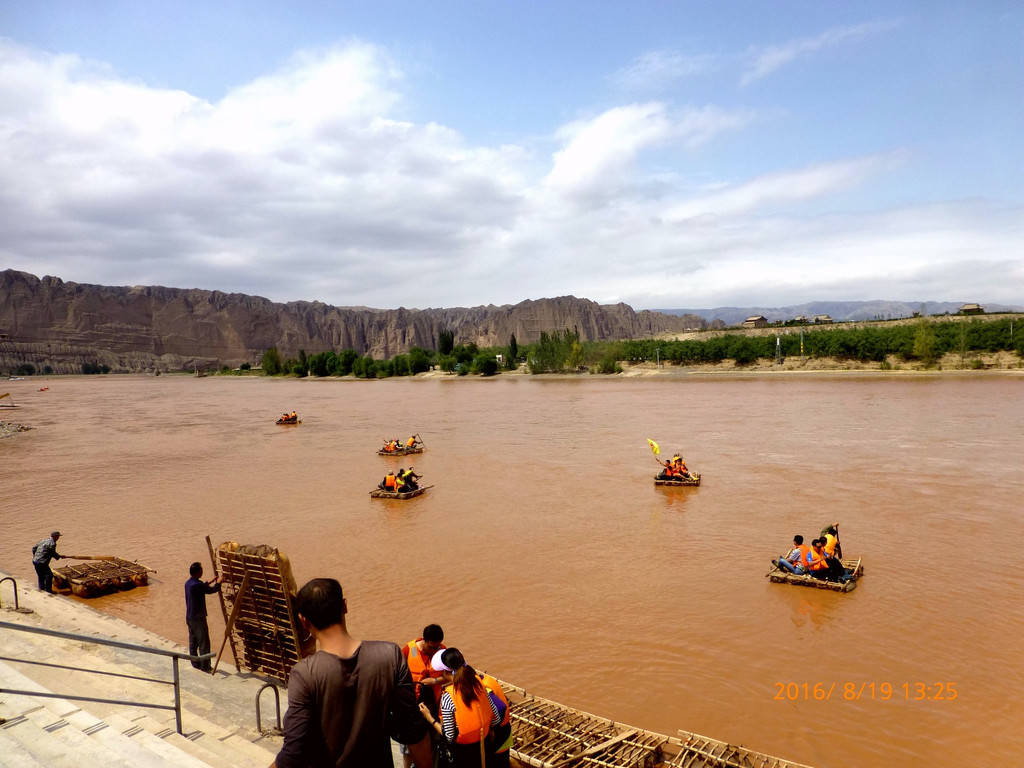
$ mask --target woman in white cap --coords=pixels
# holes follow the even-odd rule
[[[430,664],[435,669],[452,671],[453,683],[446,687],[440,701],[440,719],[434,719],[427,708],[421,704],[420,708],[423,715],[446,743],[451,755],[454,768],[484,768],[495,763],[488,763],[488,753],[493,751],[493,745],[487,738],[501,725],[503,717],[479,675],[465,661],[461,652],[454,648],[439,650]]]

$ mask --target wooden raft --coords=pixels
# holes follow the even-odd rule
[[[537,697],[509,683],[500,682],[509,700],[514,740],[511,755],[514,764],[536,768],[564,768],[588,766],[604,768],[809,768],[802,765],[680,730],[678,738],[628,726]]]
[[[89,598],[148,585],[148,575],[152,570],[143,565],[114,556],[97,556],[89,558],[87,562],[52,569],[54,587],[59,590],[69,589],[77,597]],[[67,559],[79,559],[69,555]]]
[[[379,489],[376,489],[370,492],[371,498],[398,499],[402,500],[415,497],[423,494],[428,489],[434,487],[431,485],[419,488],[412,491],[397,493],[399,492],[390,492]]]
[[[693,473],[690,478],[677,480],[673,479],[659,479],[659,477],[655,475],[655,486],[700,486],[700,474]]]
[[[275,548],[263,545],[240,545],[235,542],[224,542],[214,550],[216,573],[224,578],[221,591],[226,613],[231,614],[227,623],[227,634],[237,666],[286,683],[289,671],[295,663],[315,651],[315,641],[310,637],[300,639],[305,635],[294,616],[292,604],[297,589],[288,558]]]
[[[782,570],[774,565],[767,575],[772,583],[783,583],[841,592],[849,592],[856,588],[857,582],[864,572],[862,558],[857,559],[845,559],[841,560],[845,569],[853,571],[853,576],[847,583],[842,583],[817,579],[807,575],[797,575]]]
[[[377,450],[377,455],[382,456],[400,456],[423,453],[424,449],[422,445],[411,448],[402,447],[389,452],[383,448]]]

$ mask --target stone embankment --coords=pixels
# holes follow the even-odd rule
[[[173,705],[173,687],[155,682],[172,680],[172,661],[167,657],[0,627],[0,768],[210,768],[224,766],[239,768],[266,768],[280,748],[280,736],[256,731],[255,698],[264,681],[222,663],[214,676],[193,669],[187,661],[179,662],[183,735],[176,732],[174,711],[77,700],[81,697]],[[17,585],[19,610],[15,610],[12,581],[0,582],[0,622],[77,634],[184,653],[188,650],[161,637],[64,596],[42,593],[23,580]],[[268,691],[263,697],[263,728],[276,725],[273,694]],[[53,698],[14,694],[12,690],[54,694]]]

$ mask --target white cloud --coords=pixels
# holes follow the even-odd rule
[[[719,58],[711,54],[687,55],[672,51],[661,50],[647,52],[639,56],[628,65],[614,74],[612,79],[620,85],[632,91],[657,91],[672,85],[677,81],[714,70],[719,64]]]
[[[647,306],[730,304],[723,297],[789,295],[845,290],[844,298],[873,298],[881,274],[906,287],[917,281],[967,291],[962,300],[1011,301],[1020,294],[1020,213],[980,202],[865,214],[836,213],[809,220],[805,205],[829,211],[829,202],[903,169],[899,152],[845,159],[711,183],[700,193],[683,186],[686,156],[757,120],[757,113],[711,105],[683,108],[657,101],[620,105],[552,131],[550,156],[526,144],[474,146],[453,126],[402,120],[403,75],[384,50],[360,42],[296,56],[284,67],[210,102],[185,93],[121,79],[100,65],[68,56],[50,56],[0,41],[0,267],[112,285],[156,284],[253,293],[277,300],[314,299],[338,305],[399,306],[461,306],[567,294]],[[646,154],[661,148],[684,164],[647,171]]]
[[[746,73],[741,77],[741,85],[747,85],[774,72],[780,68],[799,58],[804,57],[824,49],[890,31],[898,27],[900,22],[888,20],[829,29],[815,37],[797,39],[780,45],[752,48],[748,53],[751,62]]]

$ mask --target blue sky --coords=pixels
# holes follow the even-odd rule
[[[0,266],[79,282],[190,287],[380,308],[502,304],[566,294],[637,307],[782,306],[816,300],[978,301],[1024,305],[1024,7],[1018,2],[397,2],[0,2]]]

